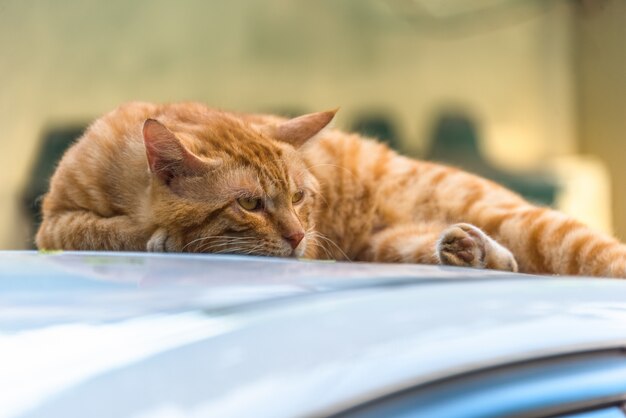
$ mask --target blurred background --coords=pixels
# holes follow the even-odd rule
[[[165,101],[198,100],[223,109],[291,115],[341,106],[335,126],[378,137],[406,155],[446,162],[497,180],[541,204],[553,206],[626,240],[626,65],[626,0],[244,0],[236,1],[178,0],[80,0],[0,1],[0,249],[31,249],[39,202],[57,159],[89,122],[123,102],[132,100]]]

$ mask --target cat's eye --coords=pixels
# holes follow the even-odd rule
[[[237,201],[241,207],[249,211],[257,210],[261,208],[262,204],[261,200],[260,198],[246,197],[242,197],[238,199],[237,200]]]
[[[292,195],[292,203],[297,204],[295,203],[299,203],[302,200],[304,196],[304,192],[301,190],[299,190]]]

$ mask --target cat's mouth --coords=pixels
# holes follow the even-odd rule
[[[305,245],[302,244],[294,249],[291,249],[290,247],[289,251],[281,251],[269,252],[264,255],[276,257],[291,258],[299,258],[304,256],[305,250]]]

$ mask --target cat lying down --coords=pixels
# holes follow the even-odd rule
[[[199,103],[154,104],[129,102],[95,121],[79,141],[66,152],[51,180],[50,189],[43,202],[43,221],[35,239],[40,249],[229,253],[342,260],[442,264],[538,273],[626,277],[626,245],[595,231],[557,211],[531,205],[518,195],[494,183],[450,167],[402,157],[381,143],[353,134],[326,128],[336,111],[314,113],[288,120],[269,115],[240,114],[216,110]]]

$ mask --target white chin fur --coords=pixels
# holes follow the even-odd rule
[[[297,257],[302,257],[304,254],[306,250],[306,237],[302,239],[302,240],[299,244],[294,251],[294,256]]]

